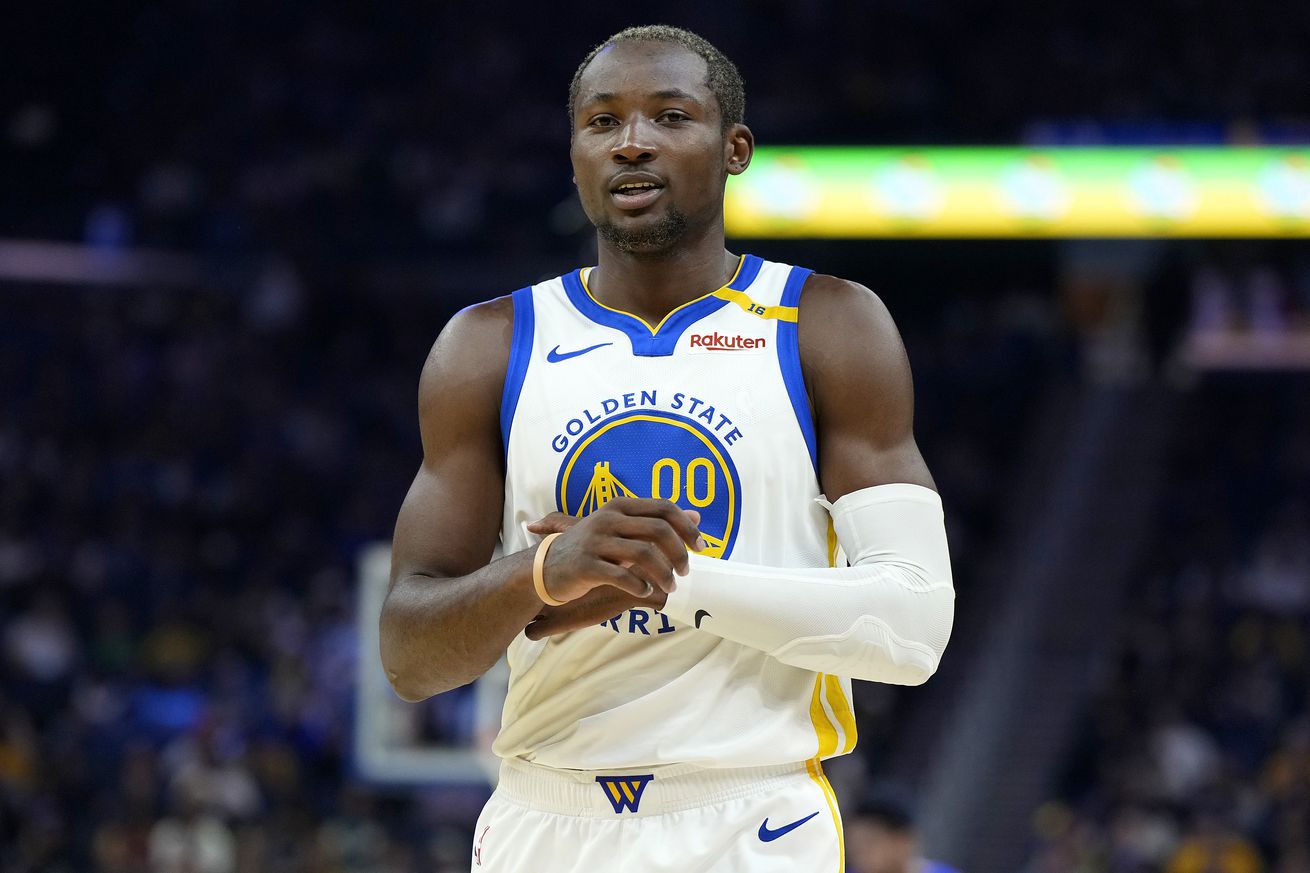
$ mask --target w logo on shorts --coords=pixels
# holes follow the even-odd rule
[[[613,808],[615,813],[621,813],[625,810],[637,812],[645,786],[655,778],[652,774],[632,776],[598,776],[595,781],[600,784]]]

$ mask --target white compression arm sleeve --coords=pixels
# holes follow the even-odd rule
[[[954,595],[941,500],[931,489],[904,483],[870,487],[844,496],[831,507],[834,529],[853,566],[838,568],[773,568],[691,555],[691,572],[678,580],[677,590],[669,595],[663,613],[690,625],[702,611],[701,629],[768,654],[789,665],[848,677],[905,685],[920,685],[935,672],[953,627]]]

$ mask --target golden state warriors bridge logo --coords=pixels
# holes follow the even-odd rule
[[[710,547],[703,553],[716,558],[727,558],[732,551],[741,518],[740,479],[730,456],[714,433],[694,420],[663,411],[644,409],[603,421],[575,441],[561,466],[557,482],[557,498],[560,511],[582,518],[616,497],[648,497],[666,499],[685,509],[694,509],[701,514],[700,531]]]

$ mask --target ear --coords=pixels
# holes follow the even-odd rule
[[[730,126],[724,136],[725,165],[729,175],[738,175],[744,172],[750,164],[754,149],[754,141],[753,134],[747,126],[739,123]]]

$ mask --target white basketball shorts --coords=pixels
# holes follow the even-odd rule
[[[641,873],[840,873],[844,868],[843,834],[836,800],[818,761],[762,768],[710,770],[679,765],[625,771],[562,771],[508,759],[502,762],[499,783],[475,826],[471,873],[593,873],[599,869]]]

